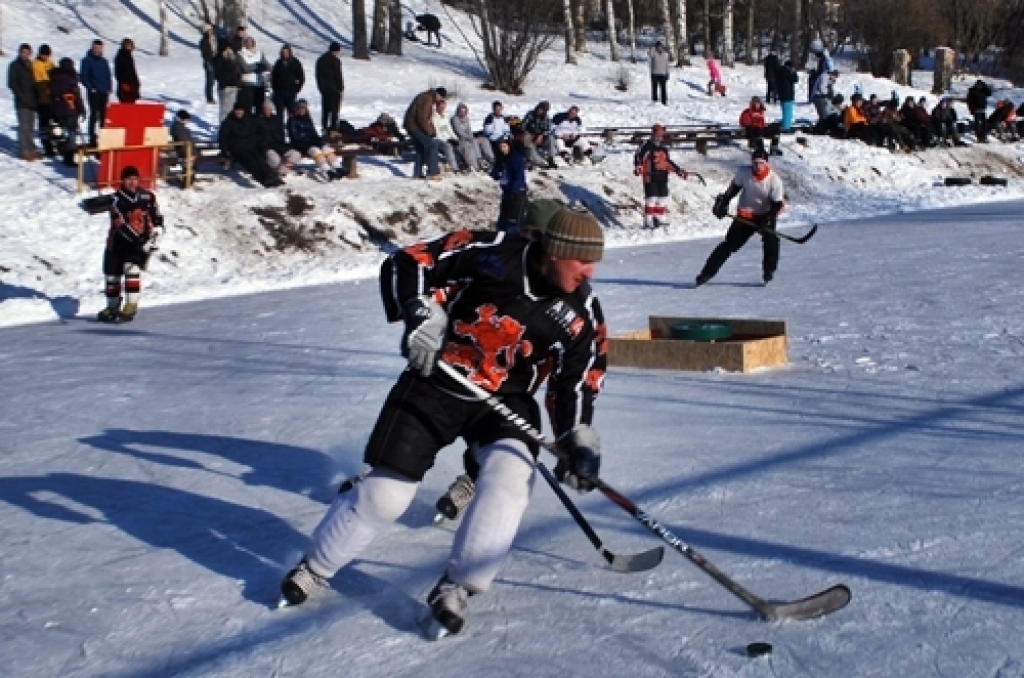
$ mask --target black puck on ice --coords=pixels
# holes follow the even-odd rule
[[[771,654],[773,649],[772,645],[769,643],[760,641],[750,643],[746,647],[746,652],[749,657],[758,657]]]

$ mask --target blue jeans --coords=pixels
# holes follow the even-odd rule
[[[410,136],[414,144],[416,153],[415,157],[413,173],[414,178],[421,178],[424,161],[426,157],[427,175],[436,175],[439,173],[438,164],[438,142],[436,138],[427,135],[418,129],[409,130]]]
[[[781,126],[782,131],[789,132],[792,127],[794,112],[794,101],[782,101],[780,103],[782,115]]]

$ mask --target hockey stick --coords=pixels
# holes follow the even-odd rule
[[[755,595],[727,576],[699,553],[676,536],[628,499],[599,478],[594,478],[593,483],[604,495],[730,592],[767,620],[805,620],[832,613],[846,606],[851,598],[851,591],[846,585],[839,584],[802,599],[791,601],[767,601]],[[437,365],[452,379],[535,440],[541,446],[560,459],[566,459],[566,454],[548,440],[527,421],[515,413],[497,398],[471,382],[446,362],[440,360]]]
[[[664,547],[659,547],[636,554],[616,554],[608,550],[586,519],[562,488],[549,469],[542,463],[538,463],[537,467],[541,474],[580,528],[587,536],[595,548],[608,563],[613,571],[621,573],[632,573],[652,569],[662,562],[664,554]]]
[[[752,227],[759,232],[766,235],[771,235],[777,238],[782,239],[799,244],[805,243],[812,238],[816,232],[818,227],[815,223],[810,230],[804,236],[798,237],[791,236],[773,229],[770,229],[754,222],[732,214],[726,215],[737,221]]]
[[[694,176],[701,182],[703,186],[707,186],[707,183],[703,177],[699,173],[691,171],[687,171],[688,176]]]

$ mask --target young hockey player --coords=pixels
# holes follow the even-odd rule
[[[163,229],[163,218],[159,211],[154,192],[139,187],[140,173],[134,166],[126,166],[121,172],[121,187],[115,195],[110,210],[111,222],[104,254],[103,269],[106,281],[105,290],[107,305],[98,315],[98,320],[105,322],[128,322],[134,319],[137,312],[141,288],[141,272],[145,270],[149,255],[155,247],[156,229]],[[122,276],[126,295],[125,303],[122,309]]]
[[[664,141],[666,127],[658,122],[652,129],[652,136],[638,150],[634,156],[634,174],[642,178],[644,190],[644,227],[651,229],[669,225],[667,217],[667,209],[669,192],[668,181],[670,172],[679,176],[685,180],[688,176],[687,172],[672,161]]]
[[[458,528],[446,570],[427,597],[431,638],[461,631],[470,596],[488,591],[509,550],[530,496],[539,446],[522,429],[469,394],[436,365],[441,361],[473,383],[500,398],[505,406],[537,427],[540,422],[539,408],[531,392],[540,366],[555,358],[547,389],[547,402],[553,433],[570,460],[562,465],[566,482],[579,490],[591,489],[600,467],[599,440],[591,425],[595,397],[602,384],[606,360],[605,331],[600,305],[588,283],[603,252],[603,231],[587,211],[562,209],[551,219],[541,241],[505,233],[457,231],[437,239],[405,247],[383,263],[380,280],[388,319],[406,323],[401,350],[410,362],[386,400],[363,457],[373,470],[348,491],[338,495],[312,536],[302,561],[281,581],[283,599],[294,606],[302,603],[408,508],[423,477],[439,451],[460,436],[467,441],[480,468],[475,497]],[[459,294],[436,300],[458,282]]]
[[[528,177],[525,151],[521,131],[513,139],[501,141],[498,149],[503,161],[492,169],[492,177],[499,182],[502,192],[499,211],[499,217],[496,226],[497,230],[519,233],[527,203]]]
[[[778,175],[770,170],[768,153],[763,149],[757,149],[752,154],[752,165],[739,168],[726,192],[716,197],[712,212],[720,220],[728,215],[729,204],[733,197],[740,195],[736,216],[728,230],[725,238],[712,252],[695,282],[697,287],[702,286],[714,277],[728,258],[742,247],[753,234],[761,232],[763,247],[763,282],[767,285],[773,278],[779,259],[779,240],[771,233],[776,227],[776,219],[784,206],[784,187]]]

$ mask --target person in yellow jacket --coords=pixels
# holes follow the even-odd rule
[[[854,94],[851,100],[851,104],[843,111],[843,125],[848,138],[857,139],[870,145],[880,145],[881,139],[876,128],[869,125],[867,116],[863,109],[864,100],[861,94]]]
[[[55,153],[51,137],[52,124],[51,105],[50,73],[56,66],[51,57],[51,48],[46,44],[41,44],[38,49],[36,58],[32,62],[32,69],[37,97],[37,114],[40,139],[46,156],[53,157]]]

